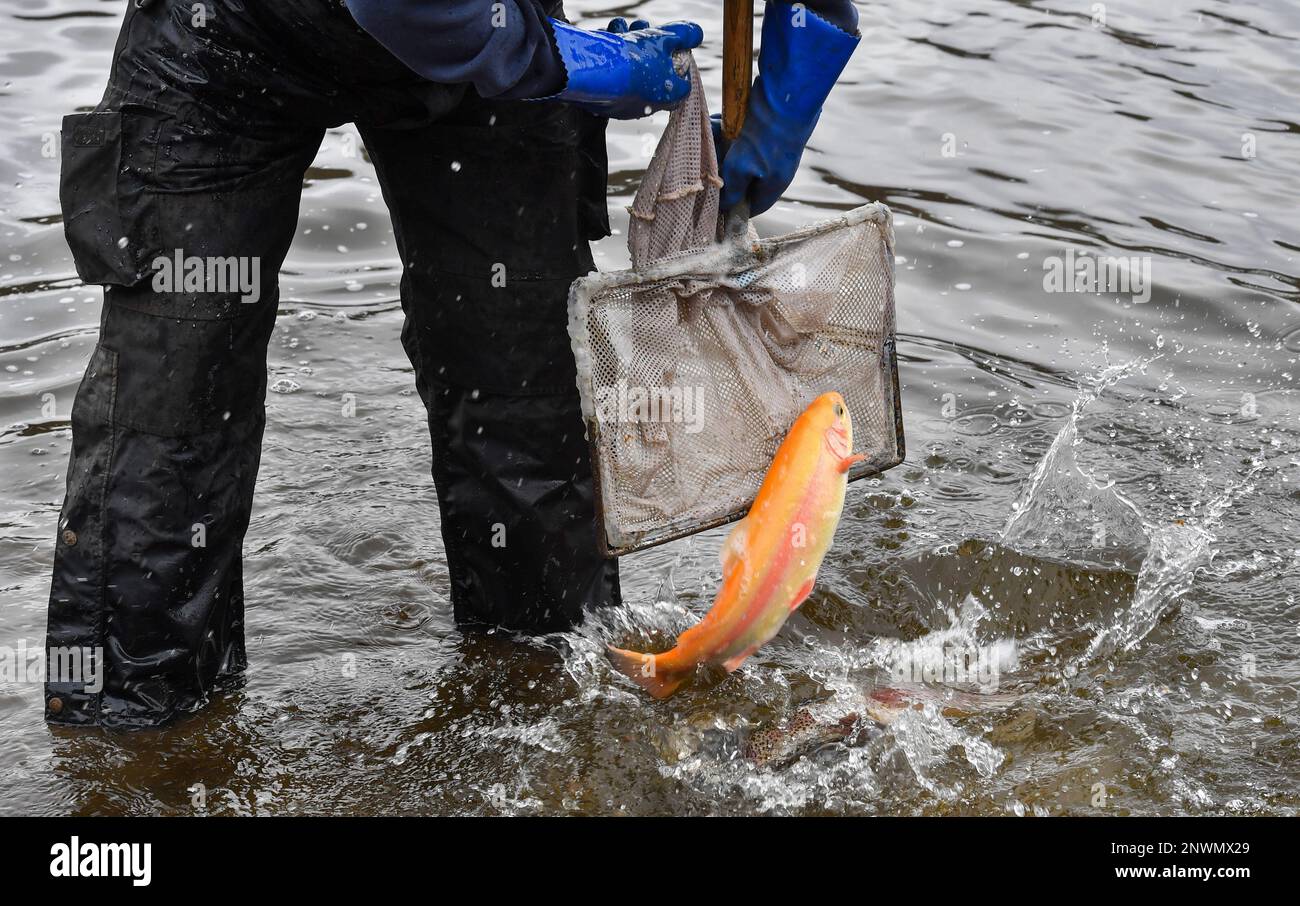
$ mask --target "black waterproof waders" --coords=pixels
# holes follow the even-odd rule
[[[267,344],[277,316],[277,275],[296,228],[303,176],[328,127],[355,121],[379,175],[404,266],[400,295],[406,318],[402,339],[429,415],[433,468],[457,622],[540,632],[569,628],[587,608],[619,601],[618,567],[598,554],[590,469],[566,327],[567,286],[594,267],[587,241],[606,235],[604,121],[556,102],[486,101],[465,87],[423,82],[355,25],[341,5],[324,0],[210,2],[201,21],[188,1],[139,0],[129,3],[105,97],[94,111],[64,119],[61,197],[66,233],[81,279],[106,286],[101,335],[75,399],[67,493],[58,528],[47,638],[50,649],[102,650],[102,690],[51,672],[46,695],[46,720],[61,724],[151,728],[201,705],[215,681],[245,668],[241,545],[249,522],[264,425]],[[155,290],[155,259],[180,255],[258,262],[260,293]],[[503,525],[508,544],[491,544]]]

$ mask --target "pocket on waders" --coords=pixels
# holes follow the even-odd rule
[[[62,125],[62,159],[59,194],[65,233],[79,277],[88,284],[134,286],[146,278],[152,270],[152,261],[160,254],[162,246],[157,224],[147,215],[146,182],[156,155],[157,125],[146,119],[126,118],[121,111],[98,110],[64,117]],[[124,135],[124,123],[128,129],[150,134]]]

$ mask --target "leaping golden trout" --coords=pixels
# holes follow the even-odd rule
[[[694,672],[698,664],[720,664],[730,673],[776,634],[789,616],[809,595],[842,513],[849,468],[866,457],[853,454],[851,417],[840,394],[831,391],[818,397],[797,419],[778,450],[747,516],[734,526],[722,549],[723,579],[713,606],[701,622],[681,634],[670,652],[646,654],[610,647],[608,652],[614,666],[658,698],[670,697]]]

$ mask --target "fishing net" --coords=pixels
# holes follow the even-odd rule
[[[873,203],[787,235],[760,240],[743,219],[732,219],[719,241],[718,208],[720,181],[704,92],[692,60],[692,93],[673,113],[630,209],[631,270],[590,275],[574,282],[569,295],[569,326],[596,482],[597,503],[607,555],[627,553],[739,518],[747,511],[788,428],[816,395],[833,389],[843,394],[853,420],[855,451],[868,457],[850,472],[850,481],[899,464],[904,454],[894,349],[893,240],[889,210]]]

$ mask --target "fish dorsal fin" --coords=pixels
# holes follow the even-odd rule
[[[735,566],[741,562],[745,556],[748,539],[748,517],[744,517],[733,526],[724,542],[720,554],[720,558],[724,575],[729,574]]]

